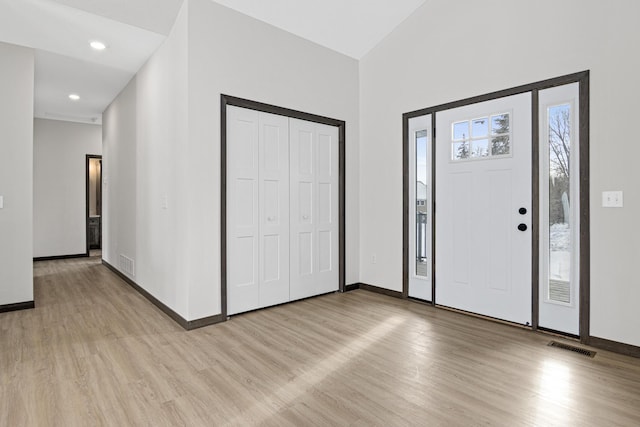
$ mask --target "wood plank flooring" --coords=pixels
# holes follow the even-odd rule
[[[595,359],[547,346],[550,336],[364,291],[329,295],[233,317],[229,322],[186,332],[103,266],[97,258],[35,263],[36,309],[0,314],[0,426],[221,426],[225,425],[322,426],[467,426],[474,425],[521,426],[640,426],[640,360],[598,350]]]

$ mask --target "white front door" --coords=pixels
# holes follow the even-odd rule
[[[291,242],[290,299],[294,300],[339,290],[339,218],[338,214],[339,176],[338,128],[291,118],[290,122],[291,200]]]
[[[531,298],[531,93],[525,93],[443,111],[436,113],[436,304],[522,324],[531,324]]]

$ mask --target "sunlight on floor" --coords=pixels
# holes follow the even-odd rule
[[[281,400],[286,406],[293,402],[317,384],[321,382],[330,375],[339,370],[349,363],[357,361],[362,353],[400,327],[407,320],[398,316],[394,316],[379,324],[321,361],[314,361],[313,365],[308,367],[307,371],[299,375],[292,381],[287,383],[273,392],[269,397],[268,401],[262,400],[257,402],[244,412],[238,414],[236,418],[230,422],[231,425],[244,419],[246,414],[269,414],[268,410],[264,411],[260,410],[265,405],[269,407],[274,400]],[[266,415],[261,418],[252,416],[252,423],[261,424],[267,420]]]
[[[572,420],[570,418],[571,412],[567,409],[573,409],[572,388],[571,384],[572,378],[572,373],[569,366],[556,360],[543,360],[541,367],[541,374],[539,378],[538,393],[538,399],[536,419],[536,425],[544,425],[552,419],[554,424],[563,425],[570,425]]]

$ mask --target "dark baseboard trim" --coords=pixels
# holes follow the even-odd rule
[[[31,309],[35,308],[35,302],[33,301],[26,301],[28,302],[24,302],[2,305],[0,305],[0,313],[2,313],[22,310]]]
[[[358,283],[354,283],[356,284],[351,284],[344,286],[344,288],[343,292],[348,292],[360,289],[360,284]]]
[[[61,260],[68,259],[73,259],[78,258],[89,257],[89,254],[85,253],[81,253],[83,254],[62,255],[56,256],[38,257],[34,257],[33,260],[34,262],[41,261]]]
[[[597,348],[621,354],[633,357],[640,358],[640,347],[628,344],[618,342],[596,337],[591,336],[589,339],[588,345]]]
[[[227,317],[221,314],[211,316],[190,321],[186,321],[186,326],[182,324],[180,325],[187,330],[191,330],[216,324],[224,322],[227,320]]]
[[[134,289],[182,327],[186,330],[190,330],[219,323],[226,321],[226,317],[221,314],[204,318],[189,321],[185,319],[155,297],[113,266],[103,259],[102,260],[102,264],[108,268]]]
[[[366,290],[367,291],[381,294],[393,297],[402,299],[404,297],[402,292],[390,290],[376,286],[363,283],[358,283],[358,289]]]

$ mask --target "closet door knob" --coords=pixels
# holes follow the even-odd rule
[[[520,224],[519,224],[517,228],[518,228],[518,230],[523,232],[527,230],[527,225],[523,223],[522,223]]]

